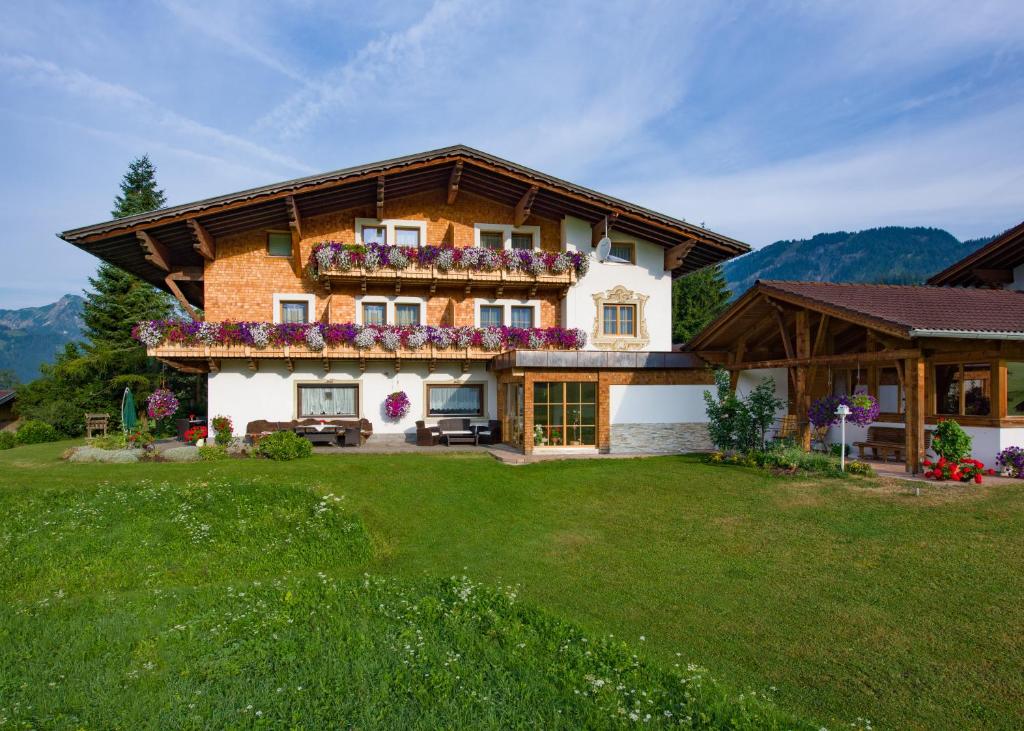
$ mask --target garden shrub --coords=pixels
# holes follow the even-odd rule
[[[747,452],[764,448],[766,434],[775,418],[776,412],[785,404],[776,397],[774,380],[770,378],[763,379],[745,399],[740,399],[731,388],[729,374],[720,368],[714,372],[716,395],[707,390],[703,393],[708,419],[708,433],[713,444],[721,450]]]
[[[214,441],[219,445],[226,447],[231,443],[233,436],[233,425],[230,417],[220,415],[212,417],[211,424],[214,431]]]
[[[6,431],[0,431],[0,450],[11,449],[16,445],[16,439],[14,433]]]
[[[89,446],[97,449],[108,450],[117,450],[127,448],[126,438],[124,434],[120,432],[114,432],[106,435],[93,438],[88,441]]]
[[[214,461],[228,459],[230,456],[227,450],[227,447],[222,444],[210,444],[197,447],[199,455],[201,461]]]
[[[931,445],[931,450],[939,457],[951,462],[959,462],[970,454],[972,446],[972,439],[955,420],[947,419],[939,422],[936,426]]]
[[[60,435],[54,427],[45,422],[34,420],[30,420],[22,424],[17,430],[15,437],[17,443],[23,445],[50,442],[56,441],[60,439]]]
[[[290,460],[312,456],[312,445],[308,440],[289,431],[279,431],[262,438],[256,448],[256,454],[274,460]]]

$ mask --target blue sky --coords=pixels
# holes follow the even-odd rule
[[[54,237],[59,230],[107,219],[120,177],[132,157],[149,152],[171,204],[308,174],[461,142],[706,226],[759,247],[778,239],[891,224],[940,226],[962,239],[996,233],[1024,218],[1024,2],[1002,2],[531,2],[524,0],[420,0],[380,3],[306,0],[215,2],[192,0],[9,3],[0,26],[0,218],[6,275],[0,282],[0,309],[42,304],[85,287],[96,261]]]

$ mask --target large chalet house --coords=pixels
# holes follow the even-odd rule
[[[248,190],[67,231],[61,238],[173,294],[192,321],[141,323],[136,331],[152,356],[182,371],[208,374],[208,413],[230,415],[239,434],[250,421],[360,417],[372,421],[375,434],[413,435],[416,422],[463,416],[475,422],[500,421],[503,441],[525,451],[563,449],[622,452],[680,451],[708,447],[701,393],[712,380],[705,363],[694,354],[671,352],[671,284],[674,277],[749,251],[739,241],[460,145]],[[403,390],[411,403],[406,415],[391,420],[383,407],[388,394]]]
[[[806,415],[813,400],[823,395],[867,393],[877,397],[881,412],[873,425],[847,428],[847,444],[872,442],[870,430],[903,446],[898,451],[908,471],[917,472],[929,442],[928,433],[940,419],[956,419],[973,438],[973,456],[992,466],[999,451],[1010,446],[1024,446],[1024,222],[929,279],[925,286],[908,286],[760,280],[687,345],[688,351],[730,370],[736,387],[744,391],[769,375],[774,379],[779,397],[787,402],[795,433],[806,447],[811,445],[811,426]],[[838,430],[832,427],[826,441],[839,442]]]

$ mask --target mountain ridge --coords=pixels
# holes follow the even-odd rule
[[[59,351],[67,343],[81,339],[83,299],[80,295],[67,294],[55,302],[44,306],[5,310],[0,310],[0,370],[12,370],[21,382],[32,380],[38,375],[40,365],[45,362],[52,362]]]
[[[960,241],[943,229],[924,227],[886,226],[853,232],[841,231],[820,233],[806,239],[780,240],[722,265],[726,280],[734,298],[742,294],[758,279],[901,284],[922,284],[927,278],[991,241],[993,237]]]

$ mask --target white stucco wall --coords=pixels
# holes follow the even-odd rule
[[[1006,288],[1020,291],[1024,291],[1024,264],[1021,264],[1013,270],[1014,281]]]
[[[494,377],[480,365],[463,374],[459,363],[438,364],[434,373],[427,373],[426,364],[404,363],[401,371],[396,374],[390,362],[368,362],[366,371],[361,374],[356,363],[335,363],[328,375],[324,373],[318,362],[295,361],[295,372],[289,374],[284,361],[260,360],[258,372],[250,371],[244,361],[224,361],[220,372],[209,376],[209,416],[226,415],[232,418],[236,435],[244,434],[246,423],[254,420],[287,421],[297,418],[296,384],[318,382],[359,383],[360,416],[372,422],[375,434],[415,433],[415,420],[425,419],[430,423],[436,423],[436,419],[425,418],[425,383],[485,383],[485,415],[471,419],[476,423],[497,418],[497,387]],[[386,396],[395,390],[405,390],[411,402],[410,414],[396,422],[385,420],[382,404]]]
[[[776,397],[782,401],[784,405],[776,412],[779,418],[786,415],[788,411],[788,373],[786,368],[773,368],[771,369],[757,369],[741,371],[737,379],[736,393],[740,398],[745,397],[766,378],[773,378]]]
[[[707,419],[703,395],[704,391],[714,389],[706,385],[611,385],[609,397],[609,416],[611,424],[640,423],[706,423]]]
[[[636,245],[636,265],[600,261],[593,255],[589,272],[570,289],[562,304],[562,320],[566,327],[582,328],[588,335],[588,349],[595,349],[589,341],[593,334],[597,312],[593,298],[594,293],[606,291],[620,285],[631,291],[648,296],[644,310],[650,341],[643,349],[651,351],[671,351],[671,274],[664,270],[664,247],[629,236],[619,236],[613,232],[611,238],[634,241]],[[573,217],[565,217],[562,222],[563,247],[567,250],[593,254],[590,223]]]

